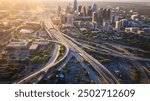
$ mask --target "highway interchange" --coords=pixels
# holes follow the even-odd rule
[[[94,43],[81,40],[77,41],[69,36],[61,32],[55,27],[53,25],[50,19],[50,15],[49,17],[47,14],[43,14],[45,15],[39,18],[39,19],[44,22],[44,26],[51,40],[49,41],[55,43],[55,48],[53,52],[54,52],[52,57],[44,67],[25,77],[17,82],[17,84],[29,83],[37,83],[43,78],[47,78],[51,76],[53,72],[57,70],[61,70],[69,61],[72,57],[75,57],[87,71],[91,80],[92,80],[97,84],[104,84],[102,83],[109,84],[118,84],[118,78],[112,73],[103,65],[97,60],[89,54],[82,49],[82,47],[93,51],[100,52],[101,54],[105,54],[110,55],[117,57],[123,57],[128,59],[132,61],[133,65],[138,68],[138,62],[133,61],[135,60],[150,61],[149,59],[142,58],[140,57],[136,57],[129,53],[121,47],[116,47],[116,45],[110,45],[121,51],[124,51],[124,53],[119,52],[101,45]],[[60,45],[66,46],[64,47],[66,48],[65,51],[64,55],[58,62],[57,60],[59,53]],[[100,47],[98,48],[88,44],[89,43],[94,44],[98,46]],[[56,68],[52,70],[50,69],[54,67]],[[148,76],[144,75],[142,75],[146,78]],[[148,71],[144,66],[144,70],[145,68],[149,73],[149,69]],[[87,64],[87,63],[91,65],[90,66],[88,65]],[[140,69],[143,71],[143,68]],[[148,83],[149,83],[148,79],[147,82]]]

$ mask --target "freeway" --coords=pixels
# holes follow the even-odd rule
[[[68,62],[64,60],[68,57],[72,57],[67,53],[72,52],[74,53],[73,56],[76,57],[77,60],[80,61],[81,65],[87,70],[91,79],[96,83],[111,83],[116,84],[114,83],[119,83],[116,77],[104,66],[89,54],[86,52],[75,43],[79,43],[76,40],[72,41],[74,39],[68,36],[64,35],[65,34],[59,31],[60,30],[55,29],[49,17],[45,17],[43,16],[40,20],[44,22],[44,26],[49,36],[53,38],[53,40],[57,40],[54,42],[61,44],[65,46],[66,48],[65,54],[61,60],[57,61],[56,60],[57,56],[58,56],[55,51],[54,54],[55,55],[51,57],[53,57],[51,61],[50,59],[49,61],[42,69],[38,70],[30,75],[26,77],[18,82],[16,83],[25,83],[31,81],[29,82],[37,83],[43,78],[46,73],[47,75],[48,70],[53,67],[63,62],[62,64],[64,65]],[[91,66],[92,67],[88,67],[84,62],[82,62],[83,60],[87,61]],[[31,80],[37,76],[37,75],[41,75],[41,76],[33,80]],[[59,48],[56,45],[54,46],[57,48]],[[60,69],[59,67],[58,70]],[[100,79],[101,78],[103,79]]]
[[[139,62],[138,61],[150,62],[150,59],[148,58],[138,57],[131,53],[126,50],[125,48],[129,48],[135,50],[137,50],[143,52],[149,53],[149,52],[136,48],[134,48],[126,46],[113,44],[105,42],[101,42],[104,44],[100,44],[96,43],[83,40],[76,39],[78,40],[78,42],[74,39],[64,34],[63,35],[68,38],[72,41],[79,46],[80,46],[89,50],[97,52],[101,54],[109,55],[117,57],[125,58],[130,61],[131,64],[138,70],[142,72],[141,74],[143,78],[146,78],[145,81],[147,83],[149,83],[148,77],[147,77],[146,72],[148,73],[150,72],[149,69],[148,69]],[[89,43],[93,45],[94,45],[94,46],[89,45]],[[94,47],[95,45],[96,47]]]
[[[88,71],[89,76],[91,79],[92,80],[97,84],[100,84],[101,82],[99,78],[96,74],[92,69],[88,67],[86,63],[84,63],[84,60],[79,54],[75,53],[74,54],[75,57],[86,70],[87,71]],[[82,60],[82,61],[81,62],[81,60]]]
[[[139,62],[138,61],[150,62],[150,59],[148,58],[138,57],[133,54],[129,52],[125,49],[126,47],[132,49],[137,50],[143,52],[149,53],[149,52],[136,48],[134,48],[126,46],[121,45],[121,46],[118,45],[105,42],[101,42],[104,44],[100,44],[96,43],[83,40],[76,39],[80,42],[74,41],[76,40],[66,35],[63,36],[65,36],[71,40],[76,44],[78,44],[78,46],[80,46],[89,50],[97,52],[101,54],[103,54],[117,57],[124,58],[130,61],[131,64],[138,70],[142,72],[141,75],[144,79],[145,77],[145,82],[148,83],[149,83],[148,76],[147,77],[146,72],[148,73],[150,72],[149,69],[144,66],[141,66],[143,65]],[[94,47],[90,45],[89,44],[89,43],[95,46],[97,47]]]
[[[74,52],[70,52],[67,57],[64,61],[64,62],[59,65],[59,66],[52,70],[47,73],[44,78],[46,79],[50,78],[53,74],[54,72],[58,70],[59,71],[63,69],[72,58],[73,57],[74,57],[78,60],[77,61],[81,62],[80,63],[83,67],[84,68],[86,69],[89,75],[90,79],[94,81],[96,84],[100,84],[101,82],[99,79],[99,78],[93,70],[88,67],[90,66],[86,66],[88,65],[84,62],[84,60],[79,54]]]
[[[71,52],[69,52],[68,57],[67,55],[66,60],[65,58],[63,62],[59,64],[60,65],[55,68],[55,69],[48,71],[44,78],[44,79],[48,79],[52,76],[54,72],[58,70],[59,71],[63,69],[67,64],[70,60],[70,58],[71,60],[73,56]]]
[[[117,57],[122,57],[133,60],[146,61],[150,62],[150,59],[146,58],[140,57],[135,56],[123,48],[124,47],[128,47],[126,46],[119,47],[117,46],[112,44],[108,44],[107,42],[107,44],[112,47],[118,49],[116,50],[120,50],[118,51],[114,50],[106,47],[106,46],[96,43],[83,40],[77,40],[81,43],[79,44],[78,42],[78,44],[87,49],[89,49],[98,50],[96,52],[100,51],[102,54],[109,55],[107,54]],[[89,44],[89,43],[95,45],[99,47],[97,48],[90,45]],[[146,52],[144,50],[141,51]],[[135,49],[137,48],[132,48]],[[136,49],[139,50],[141,49]],[[123,52],[118,52],[121,51]]]
[[[101,49],[96,48],[84,43],[76,41],[76,40],[69,36],[61,32],[55,28],[54,27],[49,17],[47,16],[48,15],[40,17],[40,19],[43,23],[44,21],[44,27],[47,32],[49,36],[53,41],[55,43],[55,47],[54,52],[52,57],[44,67],[28,76],[16,83],[25,83],[29,81],[33,83],[37,83],[44,77],[45,77],[49,78],[52,74],[55,71],[49,71],[52,67],[56,67],[55,70],[60,70],[68,63],[70,59],[74,56],[88,72],[91,79],[96,83],[111,83],[116,84],[114,83],[119,83],[117,77],[112,73],[104,66],[97,60],[81,48],[83,47],[88,49],[99,50],[100,53],[105,52],[103,53],[109,54],[107,53],[112,54],[113,52],[113,55],[123,57],[127,57],[127,58],[135,60],[136,59],[143,60],[143,58],[139,58],[135,57],[131,54],[130,54],[125,50],[123,48],[117,47],[114,45],[112,45],[113,47],[118,49],[118,50],[126,52],[124,53],[126,54],[122,54],[119,52],[109,48],[108,47],[99,45],[99,46]],[[59,54],[58,50],[59,52],[60,45],[57,44],[59,44],[65,46],[66,50],[64,55],[63,58],[58,61],[56,60]],[[132,62],[134,66],[135,64],[138,69],[137,63],[136,62]],[[33,80],[32,79],[38,75],[40,75],[41,76]],[[88,66],[84,61],[88,62],[91,66]],[[144,74],[143,77],[146,77]],[[146,68],[145,69],[148,71]],[[98,45],[97,43],[96,45]],[[148,80],[147,82],[149,82]],[[103,79],[100,79],[101,78]]]
[[[46,21],[45,22],[45,26],[47,29],[48,27],[51,33],[49,33],[50,35],[51,37],[51,35],[57,39],[57,41],[58,41],[68,46],[71,51],[74,52],[78,53],[81,57],[90,63],[95,71],[99,76],[103,78],[103,81],[100,82],[105,83],[103,82],[108,83],[118,83],[118,80],[117,79],[107,68],[97,61],[97,60],[87,53],[77,45],[73,42],[64,36],[63,33],[56,29],[49,28],[53,25],[50,24],[53,24],[48,20]],[[50,27],[47,25],[52,25]]]
[[[59,45],[55,43],[55,47],[51,58],[49,60],[45,66],[49,66],[50,64],[54,64],[56,61],[59,55],[60,45]],[[34,84],[38,83],[44,76],[44,73],[43,75],[39,75],[41,76],[36,80],[35,79]],[[47,70],[45,68],[45,74],[49,69],[48,67]]]
[[[48,41],[51,42],[59,44],[65,46],[66,50],[65,48],[65,52],[62,58],[58,61],[55,60],[58,58],[59,50],[57,50],[57,53],[56,51],[54,52],[54,56],[52,56],[52,57],[44,67],[29,75],[15,83],[20,84],[21,84],[25,83],[30,82],[32,81],[33,83],[38,82],[42,79],[42,77],[46,74],[48,70],[58,64],[66,58],[69,53],[69,48],[65,45],[59,42],[50,40]],[[38,75],[40,74],[42,75],[38,78],[36,79],[38,80],[31,80],[33,79]],[[56,45],[55,47],[58,49],[58,47]],[[53,49],[55,50],[57,49]]]
[[[59,45],[55,43],[55,46],[52,57],[51,58],[47,63],[46,65],[49,65],[50,63],[54,64],[56,61],[59,55],[60,45]]]

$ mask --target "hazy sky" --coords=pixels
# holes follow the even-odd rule
[[[112,1],[119,2],[124,2],[128,1],[133,2],[142,2],[147,1],[148,2],[149,1],[150,3],[150,0],[77,0],[80,1],[103,1],[103,2],[107,1],[112,2]],[[69,1],[67,2],[71,1],[75,1],[73,0],[55,0],[58,1]],[[42,1],[56,1],[54,0],[39,0]],[[33,0],[35,1],[37,0]]]
[[[88,1],[86,2],[91,1],[97,1],[110,2],[150,2],[150,0],[77,0],[80,1]],[[9,1],[54,1],[52,2],[58,1],[56,2],[64,1],[71,2],[75,0],[6,0]],[[4,0],[0,0],[1,1],[6,1]]]

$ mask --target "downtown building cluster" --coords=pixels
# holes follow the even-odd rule
[[[54,19],[58,21],[62,24],[66,24],[71,25],[76,24],[77,21],[81,21],[81,25],[85,22],[89,22],[84,26],[89,26],[90,28],[94,28],[94,29],[98,28],[102,28],[102,26],[105,30],[109,30],[111,26],[110,25],[116,18],[112,21],[111,16],[111,10],[109,9],[98,8],[97,5],[98,4],[93,4],[90,6],[88,6],[78,5],[77,0],[74,1],[74,5],[72,8],[71,4],[68,5],[65,10],[65,14],[63,14],[61,13],[61,9],[60,5],[57,9],[57,18]],[[79,25],[79,22],[78,23]]]
[[[79,27],[80,28],[84,28],[93,30],[98,31],[96,30],[103,32],[101,31],[111,32],[115,30],[116,31],[136,32],[144,33],[143,32],[145,31],[138,29],[142,27],[142,28],[146,26],[139,20],[142,19],[143,19],[138,12],[135,12],[135,15],[133,11],[131,12],[133,12],[130,16],[130,18],[125,18],[127,17],[122,16],[122,14],[120,14],[121,10],[120,7],[113,8],[107,7],[103,8],[99,8],[96,3],[89,5],[78,5],[80,4],[76,1],[78,0],[74,0],[73,6],[70,4],[67,6],[65,10],[61,10],[63,9],[59,6],[58,5],[57,12],[57,16],[54,20],[56,23],[62,25],[61,27],[70,27],[74,25]],[[127,11],[126,16],[128,13]]]

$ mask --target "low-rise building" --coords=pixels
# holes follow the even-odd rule
[[[28,49],[29,44],[30,43],[26,41],[24,42],[11,42],[7,45],[7,49]]]
[[[127,32],[131,32],[135,33],[139,30],[141,29],[137,27],[129,27],[125,28],[126,33]]]
[[[30,29],[37,30],[41,28],[41,24],[43,23],[40,22],[26,22],[23,26],[24,29]]]
[[[25,34],[30,34],[31,35],[34,31],[31,29],[22,29],[21,28],[20,33]]]
[[[38,49],[39,44],[37,43],[32,43],[32,44],[29,48],[30,51],[34,51]]]

